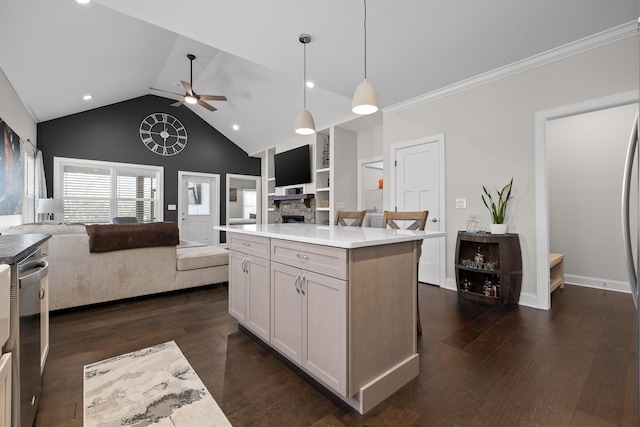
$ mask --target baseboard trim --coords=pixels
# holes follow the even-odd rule
[[[576,275],[565,274],[565,283],[578,286],[600,289],[613,291],[627,293],[631,293],[629,283],[620,281],[598,278],[588,277]]]

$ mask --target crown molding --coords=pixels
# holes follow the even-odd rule
[[[601,32],[516,62],[473,77],[393,105],[382,109],[384,114],[391,114],[403,111],[424,104],[504,78],[538,67],[624,39],[638,34],[638,19]]]

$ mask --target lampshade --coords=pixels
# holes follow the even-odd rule
[[[52,198],[48,199],[39,199],[37,210],[37,213],[62,213],[64,209],[63,203],[63,199],[54,199]]]
[[[295,133],[302,135],[310,135],[315,133],[315,122],[310,112],[306,108],[306,91],[307,87],[306,68],[306,44],[310,43],[312,37],[308,34],[301,34],[298,39],[303,45],[304,58],[303,77],[303,110],[297,115],[295,123]]]
[[[366,80],[364,80],[357,87],[352,100],[352,110],[354,113],[363,115],[375,113],[378,109],[378,98],[372,84]]]
[[[184,101],[189,104],[196,104],[198,101],[195,97],[188,95],[186,97],[185,95]]]
[[[352,111],[357,114],[363,115],[375,113],[378,109],[378,100],[376,92],[371,83],[370,84],[367,80],[367,11],[366,0],[363,0],[364,4],[364,81],[359,84],[354,94],[352,101]]]
[[[302,135],[310,135],[315,133],[315,123],[313,117],[307,109],[302,109],[298,114],[295,123],[295,133]]]

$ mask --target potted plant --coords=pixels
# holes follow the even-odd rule
[[[490,226],[491,234],[506,234],[506,224],[504,224],[505,215],[508,202],[511,197],[513,179],[499,191],[497,191],[497,201],[496,203],[484,185],[483,187],[484,195],[481,196],[484,204],[490,212],[493,222]],[[487,198],[485,200],[485,194]]]

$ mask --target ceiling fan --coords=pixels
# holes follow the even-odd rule
[[[227,101],[226,96],[216,95],[199,95],[195,93],[192,88],[193,65],[193,61],[197,57],[192,54],[187,54],[187,57],[190,61],[190,82],[182,81],[181,82],[186,91],[185,95],[183,95],[154,88],[149,89],[184,97],[178,102],[171,104],[171,106],[178,107],[185,103],[192,104],[197,104],[202,106],[210,111],[216,111],[217,109],[204,101]]]

